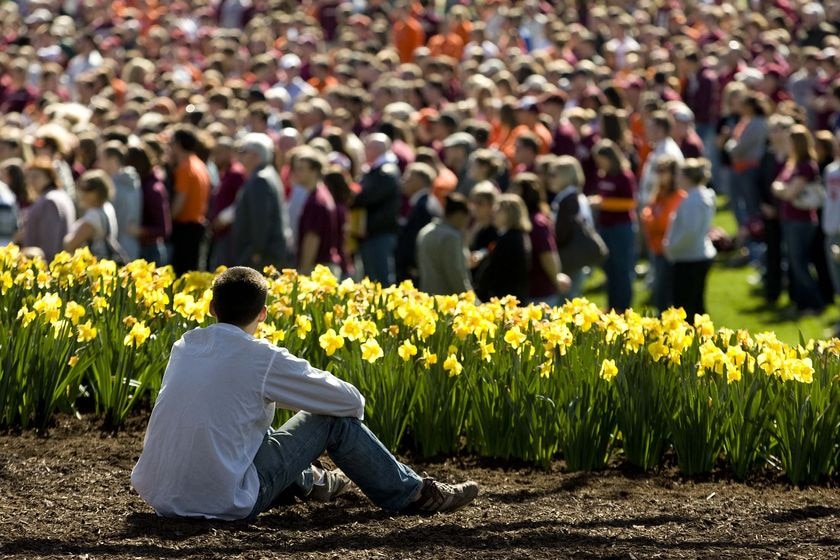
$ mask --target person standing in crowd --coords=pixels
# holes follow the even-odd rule
[[[416,285],[418,280],[418,269],[416,253],[417,239],[419,232],[436,217],[442,217],[443,213],[440,203],[431,193],[431,188],[436,176],[435,170],[429,165],[415,162],[409,165],[403,175],[402,184],[402,192],[408,203],[409,207],[407,216],[399,231],[395,260],[397,276],[397,281],[412,280]]]
[[[571,287],[571,281],[567,275],[561,273],[561,264],[557,250],[553,222],[549,216],[550,210],[546,202],[545,193],[537,176],[531,173],[523,173],[514,177],[509,192],[519,195],[525,204],[532,227],[529,236],[531,255],[528,303],[545,303],[551,306],[559,306],[561,295]]]
[[[826,199],[822,211],[822,226],[825,237],[825,252],[836,295],[840,296],[840,143],[835,139],[835,159],[826,169],[824,175],[824,182],[826,189]],[[834,336],[840,337],[840,321],[834,327]]]
[[[633,280],[635,276],[636,251],[635,247],[636,231],[636,180],[629,168],[629,163],[619,148],[611,140],[602,140],[595,146],[594,155],[599,172],[598,193],[590,198],[591,205],[597,209],[597,221],[598,231],[610,252],[603,265],[607,279],[608,307],[620,313],[631,307],[633,295]]]
[[[170,161],[174,168],[173,193],[171,208],[173,221],[172,242],[172,264],[176,273],[180,275],[192,270],[199,270],[201,249],[205,232],[205,224],[211,187],[210,177],[206,164],[196,155],[199,141],[195,129],[184,126],[173,130],[170,148]]]
[[[103,170],[93,170],[87,172],[80,177],[77,189],[80,207],[85,212],[75,223],[65,238],[63,244],[66,251],[71,252],[83,247],[89,247],[92,255],[101,259],[115,259],[114,248],[119,246],[118,237],[118,223],[115,211],[110,201],[114,196],[114,185],[108,173]]]
[[[49,159],[37,159],[27,167],[26,174],[27,182],[38,196],[30,209],[19,238],[23,248],[34,248],[41,251],[45,260],[49,262],[64,246],[64,240],[76,219],[76,211],[73,202],[64,190],[57,186],[58,177],[55,168]]]
[[[237,195],[233,225],[233,242],[234,264],[251,266],[261,269],[269,265],[279,269],[287,265],[288,257],[287,248],[292,244],[291,233],[287,225],[289,220],[285,204],[283,189],[279,177],[273,165],[274,145],[270,137],[262,133],[248,133],[240,140],[237,151],[239,159],[247,175],[247,179]]]
[[[118,230],[117,238],[128,259],[133,260],[140,258],[140,241],[143,194],[139,177],[135,169],[126,165],[127,155],[127,148],[118,141],[109,141],[101,148],[98,160],[98,166],[108,174],[114,186],[113,208],[117,218]]]
[[[554,235],[563,273],[571,278],[571,286],[565,295],[566,299],[578,297],[582,292],[588,266],[582,263],[597,263],[602,255],[593,253],[594,248],[576,235],[576,230],[583,231],[583,228],[588,228],[594,233],[595,224],[588,199],[582,191],[585,180],[583,170],[579,161],[570,155],[561,155],[554,161],[549,176],[549,190],[556,192],[552,205],[555,226]]]
[[[801,209],[794,204],[797,198],[807,185],[820,180],[812,136],[805,126],[796,124],[791,129],[788,159],[783,169],[772,186],[773,192],[780,201],[780,221],[790,277],[789,291],[790,299],[799,313],[806,314],[821,314],[825,307],[819,288],[810,268],[810,248],[818,226],[817,209]]]
[[[643,205],[651,202],[657,164],[659,159],[665,155],[673,159],[680,164],[684,158],[679,146],[672,136],[673,123],[670,115],[664,111],[655,111],[651,116],[646,124],[646,129],[650,143],[654,147],[646,162],[639,187],[639,200]]]
[[[529,282],[531,259],[531,248],[529,236],[531,224],[523,199],[515,194],[500,194],[495,209],[495,225],[499,233],[498,239],[478,266],[475,293],[481,301],[488,301],[492,298],[502,298],[506,296],[515,296],[521,303],[526,301],[530,291]]]
[[[650,203],[643,208],[641,215],[641,221],[653,273],[653,283],[651,287],[652,302],[660,313],[674,305],[673,294],[674,290],[673,265],[664,254],[664,239],[675,212],[686,196],[686,192],[678,187],[678,174],[679,164],[676,159],[669,156],[660,157],[654,170],[655,175],[654,186]]]
[[[213,191],[208,219],[212,233],[212,242],[210,268],[215,269],[222,265],[229,265],[234,262],[232,226],[235,215],[235,200],[246,179],[246,170],[235,156],[235,142],[231,137],[225,136],[216,140],[211,157],[220,175],[219,183]]]
[[[679,205],[670,223],[663,244],[665,255],[673,264],[673,303],[675,307],[683,308],[689,321],[693,322],[695,314],[706,314],[705,299],[706,280],[714,258],[717,253],[708,235],[715,215],[715,194],[707,185],[711,177],[709,160],[692,158],[681,164],[677,182],[677,186],[686,192],[685,198]]]
[[[359,247],[365,275],[373,281],[389,286],[395,282],[395,270],[394,255],[396,248],[400,200],[399,173],[396,157],[390,150],[390,140],[383,133],[371,133],[365,141],[365,153],[369,168],[361,180],[361,191],[354,200],[353,207],[364,208],[366,212],[366,221],[365,236]]]
[[[310,274],[317,264],[328,266],[335,276],[339,277],[341,273],[341,259],[340,250],[342,241],[335,201],[327,188],[322,181],[325,162],[319,153],[312,148],[299,152],[295,157],[292,171],[297,184],[302,185],[309,193],[304,203],[298,227],[298,237],[296,241],[297,269],[301,274]]]
[[[785,166],[789,155],[790,130],[794,123],[790,116],[775,114],[768,118],[768,144],[760,164],[757,183],[759,187],[762,233],[765,247],[763,289],[765,301],[770,305],[775,305],[782,292],[783,285],[782,246],[782,237],[779,216],[779,201],[773,193],[772,186]]]
[[[766,110],[763,99],[758,93],[750,91],[746,93],[736,109],[739,119],[732,130],[731,137],[724,147],[731,163],[732,171],[730,194],[734,202],[733,209],[740,229],[739,235],[742,239],[746,237],[749,222],[760,216],[757,177],[759,164],[766,148],[767,134]]]
[[[171,234],[172,226],[169,202],[169,194],[164,185],[162,172],[155,164],[156,158],[151,147],[144,142],[138,145],[129,147],[127,152],[126,163],[135,169],[138,174],[141,183],[142,197],[142,216],[139,235],[140,249],[140,257],[159,266],[167,265],[169,261],[166,246],[166,241]]]
[[[468,255],[464,237],[464,233],[469,222],[469,210],[466,198],[459,193],[451,193],[447,196],[443,218],[435,218],[419,231],[416,242],[417,262],[420,290],[432,295],[447,295],[464,293],[472,289],[468,263]]]

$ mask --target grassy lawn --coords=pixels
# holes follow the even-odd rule
[[[805,339],[831,337],[833,325],[840,320],[840,306],[834,304],[820,317],[792,318],[785,310],[788,304],[787,294],[783,294],[776,307],[767,307],[761,295],[761,285],[750,285],[749,278],[757,275],[757,270],[749,266],[733,268],[726,265],[727,255],[721,255],[709,274],[706,297],[707,310],[716,326],[737,329],[746,329],[753,333],[772,331],[782,340],[789,343],[798,343],[800,332]],[[604,275],[599,269],[588,281],[584,296],[602,306],[606,307],[606,294],[603,288]],[[648,294],[643,282],[638,279],[634,287],[634,309],[647,314],[655,314],[654,310],[646,304]],[[715,223],[731,234],[737,230],[731,212],[720,208]]]

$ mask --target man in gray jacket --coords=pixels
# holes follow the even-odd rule
[[[421,290],[433,295],[446,295],[463,293],[472,289],[467,263],[468,258],[464,240],[464,232],[469,222],[469,210],[466,198],[459,193],[454,192],[447,195],[444,218],[434,220],[419,232],[417,242],[417,260],[419,271],[419,286]]]
[[[248,133],[239,143],[239,158],[246,170],[248,177],[237,196],[233,229],[235,264],[261,269],[266,266],[271,265],[280,268],[288,264],[287,252],[291,244],[291,233],[281,180],[273,165],[273,141],[264,133]]]

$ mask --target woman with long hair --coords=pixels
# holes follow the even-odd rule
[[[685,197],[687,192],[678,187],[678,162],[673,157],[665,155],[657,160],[654,170],[654,186],[650,201],[641,212],[641,224],[653,271],[653,284],[651,288],[652,301],[660,313],[673,305],[673,264],[665,257],[664,246],[665,236],[672,218]]]
[[[531,256],[528,303],[545,303],[551,306],[560,305],[560,295],[568,289],[571,283],[566,275],[561,274],[561,266],[554,234],[554,225],[546,199],[545,192],[538,177],[532,173],[522,173],[514,177],[509,192],[519,195],[525,204],[532,225],[529,237],[532,251]]]
[[[818,225],[817,209],[798,209],[794,202],[807,185],[814,183],[820,179],[813,137],[805,126],[797,124],[791,127],[788,159],[783,169],[772,186],[773,192],[780,202],[780,221],[790,276],[789,291],[790,298],[800,313],[811,314],[820,314],[826,305],[820,293],[819,287],[810,269],[810,252]]]
[[[22,227],[19,238],[21,245],[25,248],[37,248],[42,252],[45,260],[49,262],[59,252],[63,249],[63,242],[76,218],[76,211],[73,202],[68,194],[58,186],[59,176],[52,161],[45,158],[38,158],[26,168],[26,182],[38,197],[29,209],[27,218]]]
[[[636,204],[635,200],[637,185],[635,177],[630,169],[630,165],[620,148],[611,140],[601,140],[594,148],[594,157],[598,170],[597,194],[589,198],[592,206],[598,210],[597,221],[598,231],[608,248],[609,254],[604,263],[604,270],[607,277],[608,307],[618,312],[622,312],[631,306],[633,294],[632,284],[635,273],[636,252],[635,243],[637,227],[635,213]]]
[[[80,177],[76,189],[80,207],[84,213],[75,223],[69,233],[65,236],[63,245],[65,250],[71,252],[85,246],[89,247],[92,254],[99,258],[114,258],[109,247],[117,246],[118,224],[115,211],[110,201],[114,195],[114,186],[110,177],[103,170],[93,170],[87,172]]]
[[[705,293],[706,279],[717,251],[708,236],[715,213],[715,193],[707,186],[711,177],[711,163],[704,158],[697,159],[692,158],[685,161],[680,167],[676,186],[687,193],[684,200],[680,203],[669,225],[663,244],[665,254],[673,266],[673,306],[684,308],[689,322],[693,322],[695,314],[705,314]]]
[[[475,291],[480,300],[487,301],[494,297],[514,296],[521,302],[527,301],[529,293],[529,281],[531,257],[531,248],[529,236],[532,227],[523,199],[516,194],[503,194],[498,197],[495,215],[495,223],[500,235],[498,239],[482,262],[478,271]]]

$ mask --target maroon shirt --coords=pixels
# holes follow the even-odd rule
[[[630,170],[624,170],[617,174],[601,177],[598,182],[597,187],[597,194],[604,198],[624,198],[632,200],[635,198],[636,190],[636,179]],[[617,212],[601,210],[598,213],[597,223],[599,227],[608,227],[631,223],[634,221],[635,213],[631,210]]]
[[[698,134],[693,130],[689,130],[686,136],[680,144],[679,146],[685,159],[692,158],[699,158],[704,156],[704,146],[702,141]]]
[[[554,225],[550,218],[539,212],[530,216],[532,227],[530,238],[532,249],[531,256],[532,260],[529,281],[530,285],[529,296],[533,298],[542,298],[548,296],[555,295],[557,291],[554,283],[543,268],[538,257],[543,253],[550,252],[556,253],[557,249],[554,234]]]
[[[141,245],[153,244],[160,240],[165,240],[171,233],[172,226],[168,192],[164,184],[160,171],[154,170],[142,183],[142,197],[143,195]]]
[[[208,217],[210,221],[214,220],[221,212],[233,204],[239,191],[246,179],[246,172],[241,163],[234,161],[231,165],[222,175],[218,186],[213,195],[211,207],[211,211]],[[218,238],[229,233],[232,226],[227,226],[214,232],[214,236]]]
[[[786,184],[798,177],[804,178],[806,184],[817,180],[819,176],[819,170],[816,162],[812,161],[803,161],[793,165],[787,163],[776,179]],[[782,221],[817,222],[817,210],[802,210],[795,207],[788,201],[780,200],[780,218]]]
[[[341,251],[342,241],[338,215],[333,197],[325,186],[319,185],[307,198],[304,204],[299,223],[297,247],[297,253],[300,257],[302,246],[302,242],[308,232],[316,233],[320,238],[320,243],[316,257],[316,264],[328,264],[341,265]]]

